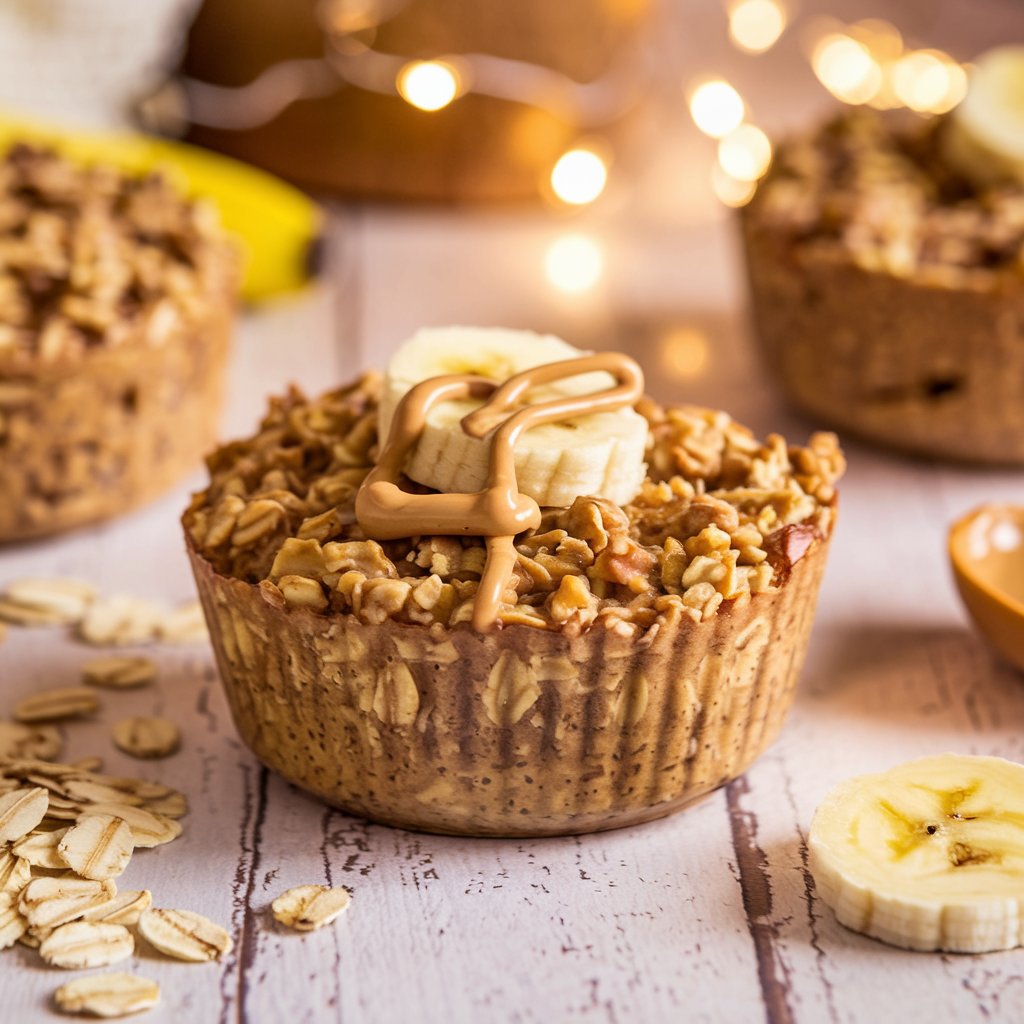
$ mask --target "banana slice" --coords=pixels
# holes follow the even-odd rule
[[[1024,184],[1024,46],[1004,46],[986,52],[976,62],[965,99],[950,113],[943,139],[946,157],[965,175],[983,185],[1009,180]]]
[[[582,416],[566,422],[537,426],[525,432],[516,445],[515,464],[519,490],[544,506],[565,506],[581,495],[597,495],[622,505],[637,495],[646,472],[644,457],[648,431],[647,420],[629,408]],[[421,330],[400,348],[388,365],[380,412],[380,435],[385,438],[398,402],[416,383],[439,375],[473,373],[499,382],[534,366],[580,357],[586,353],[553,336],[497,328],[451,327]],[[474,493],[486,487],[491,437],[477,438],[464,433],[460,420],[481,404],[476,400],[446,402],[431,410],[425,429],[405,469],[410,479],[445,493]],[[584,394],[604,389],[614,384],[612,376],[600,372],[580,375],[534,389],[526,397],[533,403],[568,394]]]
[[[916,950],[978,953],[1013,948],[1024,943],[1024,765],[997,758],[948,754],[909,762],[883,773],[849,779],[830,792],[814,816],[808,841],[810,866],[819,894],[845,926],[893,945]]]

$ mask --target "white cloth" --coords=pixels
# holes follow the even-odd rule
[[[0,0],[0,112],[92,127],[123,127],[130,124],[133,104],[163,79],[163,73],[177,58],[188,26],[201,0]]]

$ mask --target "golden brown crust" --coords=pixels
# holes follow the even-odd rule
[[[694,407],[663,408],[645,398],[639,407],[649,421],[648,480],[625,509],[597,497],[580,497],[568,508],[545,508],[540,526],[517,537],[517,561],[497,621],[574,634],[601,627],[632,637],[652,628],[670,608],[696,620],[713,616],[722,604],[772,588],[774,569],[767,558],[766,537],[791,523],[803,523],[829,534],[836,480],[845,466],[834,436],[816,434],[807,448],[791,447],[775,434],[762,443],[724,414]],[[365,539],[354,516],[354,497],[375,456],[378,379],[371,376],[310,401],[296,391],[274,402],[257,436],[225,446],[210,457],[211,483],[186,512],[185,527],[200,552],[222,573],[257,584],[276,601],[324,614],[352,615],[370,625],[390,619],[421,625],[452,626],[470,620],[485,558],[483,537],[426,536],[379,543]]]

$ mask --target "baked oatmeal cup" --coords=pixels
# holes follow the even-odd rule
[[[639,474],[624,501],[583,494],[552,508],[539,503],[533,525],[507,540],[513,559],[482,626],[480,614],[496,531],[484,538],[470,514],[460,537],[410,529],[385,513],[379,524],[365,513],[367,498],[409,416],[387,408],[406,383],[393,373],[401,351],[384,379],[374,373],[313,400],[294,390],[274,400],[256,435],[220,448],[209,457],[210,486],[195,497],[183,520],[192,564],[232,713],[242,738],[268,767],[337,807],[394,826],[453,834],[528,836],[591,832],[665,816],[739,775],[776,736],[789,707],[804,656],[835,514],[835,484],[845,465],[834,435],[816,433],[807,447],[792,447],[776,434],[761,443],[724,413],[691,406],[663,407],[643,396],[626,410],[640,422]],[[467,341],[450,365],[478,370],[489,340],[537,339],[523,332],[461,331],[486,342]],[[540,486],[526,461],[546,440],[515,444],[519,487]],[[400,500],[469,499],[471,494],[444,495],[403,478]],[[585,416],[561,425],[585,449],[596,423]],[[452,345],[454,330],[422,332],[427,342]],[[378,442],[378,416],[393,423],[388,446]]]
[[[0,542],[37,537],[112,516],[157,496],[198,464],[216,436],[239,272],[235,249],[220,232],[211,208],[186,200],[159,174],[133,178],[111,167],[79,165],[45,149],[15,145],[0,162],[0,495]]]
[[[846,113],[812,133],[780,144],[772,169],[741,216],[756,333],[765,362],[794,405],[829,424],[883,446],[914,454],[988,463],[1024,463],[1024,182],[1006,179],[980,180],[959,153],[956,112],[938,118],[898,117],[861,109]]]

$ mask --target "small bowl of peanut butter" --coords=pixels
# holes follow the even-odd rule
[[[986,504],[974,510],[956,522],[950,530],[948,544],[955,580],[962,600],[977,628],[999,654],[1020,670],[1024,670],[1024,506]]]

